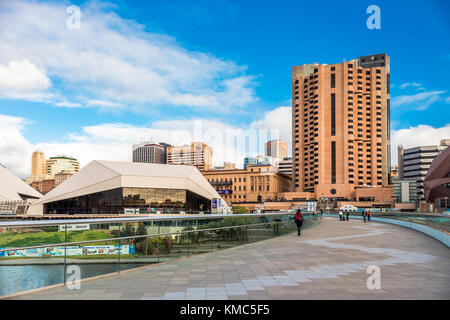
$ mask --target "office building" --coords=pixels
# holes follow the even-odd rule
[[[417,183],[417,196],[420,201],[425,201],[424,186],[424,180],[432,162],[439,154],[448,148],[443,139],[440,145],[425,146],[421,146],[405,149],[401,146],[398,147],[399,171],[399,179],[415,180]]]
[[[280,173],[276,167],[269,165],[249,164],[245,169],[223,170],[213,170],[201,172],[205,177],[223,198],[230,203],[252,202],[275,201],[279,192],[286,192],[290,190],[292,180],[290,176]]]
[[[46,161],[45,156],[43,152],[39,150],[33,152],[32,157],[32,166],[31,175],[34,176],[38,176],[45,175],[46,173]]]
[[[93,161],[63,183],[56,187],[32,205],[28,211],[27,215],[58,214],[120,214],[130,212],[142,214],[151,213],[156,209],[164,212],[199,211],[223,212],[227,210],[227,205],[197,169],[191,166],[173,166],[162,164],[155,164],[109,161]]]
[[[397,209],[410,210],[415,210],[417,207],[417,199],[418,201],[417,192],[417,185],[415,180],[410,179],[402,180],[398,179],[394,179],[393,183],[394,189],[394,194],[395,206]]]
[[[169,147],[172,147],[172,145],[162,142],[160,142],[159,145],[163,146],[164,150],[165,160],[164,158],[164,163],[167,164],[168,153],[167,151]]]
[[[265,144],[265,155],[274,158],[281,160],[286,157],[288,157],[288,144],[282,140],[278,139],[277,140],[273,140],[269,141]]]
[[[398,176],[398,165],[393,165],[395,166],[391,166],[390,172],[391,182],[393,178],[397,178]]]
[[[279,161],[278,168],[279,172],[285,174],[289,176],[292,176],[292,157],[286,157]]]
[[[167,164],[180,165],[195,166],[199,170],[210,170],[212,167],[212,148],[209,146],[201,142],[195,142],[190,145],[167,147]]]
[[[390,162],[390,94],[389,85],[390,79],[389,58],[385,53],[361,57],[345,62],[329,65],[316,63],[292,67],[292,134],[294,191],[298,193],[311,193],[316,197],[335,197],[345,199],[351,198],[355,188],[361,186],[388,186]]]
[[[162,145],[151,142],[141,142],[143,143],[133,145],[132,150],[132,162],[148,163],[152,163],[165,164],[166,162],[166,148]]]
[[[235,163],[229,162],[224,162],[224,165],[222,166],[217,166],[212,169],[213,170],[231,170],[236,169]]]
[[[63,171],[69,172],[71,173],[75,173],[79,171],[80,167],[78,160],[70,156],[62,155],[58,155],[60,156],[50,157],[46,162],[46,170],[48,175],[54,176],[54,175]]]
[[[279,159],[271,157],[272,156],[257,155],[259,156],[251,157],[245,157],[244,160],[244,170],[248,165],[252,165],[256,164],[261,165],[271,165],[277,167],[278,167],[279,163]]]

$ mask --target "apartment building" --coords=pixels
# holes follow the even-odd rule
[[[313,193],[317,197],[327,197],[350,198],[355,188],[361,186],[387,186],[389,181],[390,155],[390,92],[389,87],[390,79],[389,58],[385,53],[367,56],[363,56],[346,62],[328,65],[315,63],[292,67],[292,113],[293,183],[295,192]]]
[[[175,165],[185,165],[194,166],[200,170],[210,170],[212,167],[212,148],[206,144],[199,142],[194,142],[190,145],[167,147],[167,163]]]

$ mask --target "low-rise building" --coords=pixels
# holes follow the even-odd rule
[[[56,174],[55,175],[55,181],[54,185],[56,186],[62,183],[72,176],[73,174],[74,173],[64,170]]]
[[[109,161],[93,161],[66,181],[55,188],[33,204],[28,210],[27,215],[60,214],[109,214],[116,215],[125,213],[142,214],[149,214],[155,212],[171,212],[176,213],[183,212],[202,211],[218,213],[227,212],[228,208],[226,203],[196,168],[191,166],[173,166],[162,164],[155,164]]]
[[[415,179],[405,179],[407,180],[394,179],[393,183],[394,187],[394,193],[395,207],[399,209],[406,210],[415,210],[417,207],[418,194],[417,191],[417,184]]]
[[[205,177],[220,195],[229,203],[276,201],[277,195],[282,192],[288,192],[290,189],[292,178],[289,176],[279,172],[276,167],[269,165],[247,165],[246,169],[216,170],[204,171],[202,172]]]
[[[51,191],[54,187],[55,189],[55,179],[44,179],[42,180],[34,181],[31,183],[31,187],[32,187],[44,195]]]

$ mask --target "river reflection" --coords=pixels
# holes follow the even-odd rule
[[[10,266],[0,265],[0,296],[6,295],[47,286],[63,283],[63,277],[64,265],[34,265]],[[105,274],[112,273],[117,271],[117,264],[79,264],[82,279]],[[120,270],[124,270],[140,266],[138,264],[132,264],[120,263]]]

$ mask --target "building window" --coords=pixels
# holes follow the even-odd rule
[[[332,154],[331,156],[332,178],[332,182],[330,183],[335,184],[336,182],[336,146],[334,141],[332,141],[331,144],[331,150]]]
[[[331,135],[334,136],[335,136],[335,130],[336,132],[335,126],[336,122],[335,115],[335,93],[331,94]]]
[[[331,75],[331,88],[335,88],[335,75],[333,72]]]

